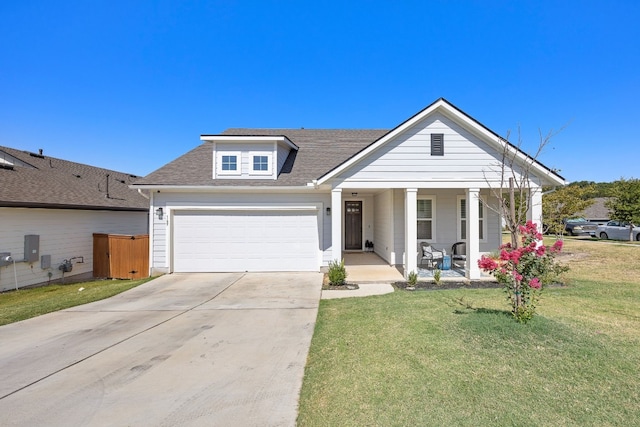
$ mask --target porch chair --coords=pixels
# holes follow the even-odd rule
[[[467,260],[466,251],[466,242],[457,242],[452,245],[451,251],[452,257],[452,262],[455,266],[464,268],[466,265],[466,258]],[[456,264],[462,264],[460,266]]]
[[[429,268],[433,269],[435,264],[439,261],[443,260],[446,253],[445,249],[441,250],[436,249],[426,242],[421,242],[421,253],[420,266],[427,262],[429,266]]]

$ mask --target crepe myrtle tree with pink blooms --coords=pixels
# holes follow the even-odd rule
[[[538,231],[535,223],[529,221],[523,226],[519,226],[519,233],[521,237],[521,245],[515,246],[510,243],[503,244],[500,248],[499,257],[482,256],[478,263],[481,269],[493,275],[498,282],[502,284],[512,307],[512,314],[518,322],[525,323],[532,319],[535,313],[536,305],[545,286],[557,280],[562,273],[566,272],[568,268],[559,264],[554,257],[562,250],[563,240],[558,240],[551,246],[542,245],[542,234]]]

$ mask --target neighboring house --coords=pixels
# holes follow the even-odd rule
[[[605,205],[606,201],[610,198],[603,197],[599,197],[594,199],[594,203],[586,209],[581,213],[579,215],[591,222],[594,222],[600,225],[606,224],[610,219],[610,210]]]
[[[473,279],[481,277],[477,262],[481,254],[495,250],[501,243],[501,216],[487,206],[495,205],[494,191],[502,186],[501,160],[505,147],[516,155],[516,177],[531,158],[447,101],[441,98],[391,130],[232,129],[218,135],[201,135],[201,145],[133,184],[132,188],[149,190],[151,198],[151,272],[318,271],[332,260],[341,259],[344,251],[364,251],[366,241],[373,242],[375,252],[391,265],[400,265],[406,274],[417,269],[419,242],[427,241],[448,251],[454,242],[467,241],[466,277]],[[530,166],[532,207],[528,216],[539,223],[541,215],[541,185],[566,185],[564,179],[537,161]]]
[[[0,146],[0,290],[14,289],[17,283],[18,287],[44,283],[74,276],[74,280],[80,278],[91,278],[93,271],[93,233],[134,234],[148,234],[148,196],[128,187],[136,176],[67,161],[43,155],[42,151],[33,153]],[[72,266],[71,271],[64,271],[59,268],[66,262]],[[5,261],[8,253],[15,262],[15,273],[14,263]]]

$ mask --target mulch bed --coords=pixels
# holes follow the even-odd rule
[[[326,283],[322,285],[322,290],[352,290],[359,289],[358,285],[354,283],[348,283],[344,285],[331,285],[327,283]]]

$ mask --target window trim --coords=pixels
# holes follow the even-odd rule
[[[469,239],[462,239],[462,228],[461,201],[467,199],[466,195],[457,195],[456,212],[456,236],[457,240],[463,242],[467,242]],[[482,203],[483,207],[482,212],[483,216],[478,219],[481,221],[482,226],[481,226],[483,238],[479,239],[479,242],[486,243],[487,241],[487,224],[488,222],[486,197],[484,195],[480,195],[478,201]],[[468,213],[468,207],[467,210]]]
[[[433,195],[418,195],[416,200],[431,200],[431,209],[432,213],[431,218],[427,219],[423,218],[424,219],[418,218],[417,209],[418,202],[416,204],[416,239],[420,242],[424,241],[427,242],[436,242],[437,240],[436,212],[436,197]],[[419,238],[417,234],[417,222],[422,221],[426,221],[430,219],[432,226],[432,235],[431,239]]]
[[[221,151],[217,153],[216,160],[216,169],[217,175],[234,176],[242,174],[242,153],[239,151]],[[223,156],[236,156],[236,163],[237,167],[236,170],[222,170],[222,162]]]
[[[247,154],[249,154],[249,175],[273,175],[273,152],[269,151],[251,151]],[[254,170],[254,156],[267,157],[267,170]]]

